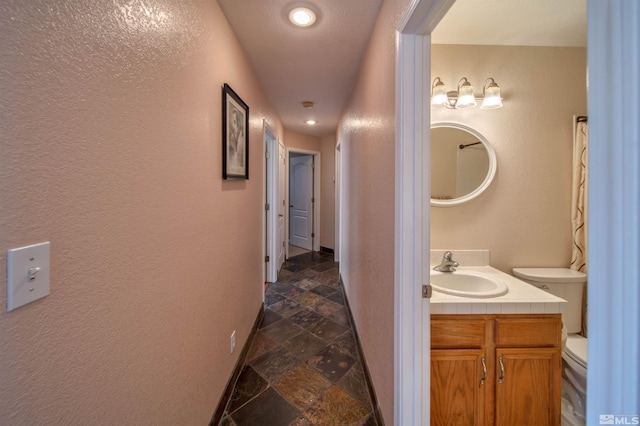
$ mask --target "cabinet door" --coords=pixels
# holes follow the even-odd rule
[[[496,426],[535,426],[560,425],[561,409],[561,354],[559,348],[502,348],[496,350]]]
[[[457,349],[453,350],[440,349],[431,351],[431,405],[430,410],[431,426],[474,426],[485,425],[484,416],[486,369],[485,353],[483,349]]]

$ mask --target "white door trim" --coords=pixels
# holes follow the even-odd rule
[[[587,56],[589,113],[588,260],[588,298],[590,302],[588,319],[587,424],[598,424],[600,414],[640,415],[640,337],[639,333],[640,311],[640,227],[637,219],[640,214],[640,127],[637,120],[640,115],[640,86],[637,81],[640,70],[640,39],[640,7],[636,1],[611,1],[589,0],[587,4],[588,30]]]
[[[292,147],[286,147],[286,167],[285,192],[287,207],[289,204],[289,170],[291,153],[308,154],[313,155],[315,166],[313,170],[314,178],[314,197],[315,199],[313,211],[314,218],[313,229],[314,234],[313,243],[313,251],[320,251],[320,190],[321,188],[320,183],[321,157],[320,152]],[[285,231],[287,236],[289,235],[289,208],[285,209],[285,214],[287,215],[285,223],[286,229]],[[287,246],[287,258],[289,257],[288,248],[288,243]]]
[[[342,219],[341,210],[341,176],[342,172],[341,169],[342,165],[341,156],[341,143],[339,140],[335,148],[335,179],[334,183],[335,193],[334,191],[335,213],[334,223],[335,229],[334,252],[334,261],[340,264],[341,242],[341,217]]]
[[[276,254],[278,259],[276,265],[276,269],[278,274],[286,258],[287,242],[287,236],[285,235],[286,225],[286,209],[287,211],[285,190],[286,184],[286,148],[282,140],[277,140],[277,146],[278,154],[276,159],[277,167],[276,173],[277,177],[277,191],[276,208],[274,212],[274,218],[276,215],[276,226],[278,235],[276,239]]]
[[[396,193],[394,315],[395,319],[394,404],[394,425],[429,425],[429,380],[430,362],[429,309],[428,299],[421,299],[421,287],[424,275],[429,275],[429,191],[430,167],[429,163],[430,129],[430,33],[452,4],[454,0],[413,0],[398,27],[397,39],[396,78],[396,160],[395,187]]]
[[[587,402],[587,419],[589,424],[597,422],[601,414],[640,414],[640,367],[637,362],[640,357],[638,329],[638,307],[640,303],[640,264],[628,259],[637,259],[640,252],[640,230],[638,226],[640,183],[636,175],[640,167],[640,130],[637,125],[637,118],[640,114],[640,90],[638,84],[629,85],[640,73],[639,55],[628,55],[640,49],[640,42],[636,36],[640,28],[638,5],[634,2],[603,2],[599,0],[588,0],[588,41],[589,99],[604,100],[589,103],[589,135],[590,145],[589,168],[589,299],[599,301],[590,305],[589,326],[589,360]],[[399,28],[397,69],[396,122],[396,270],[395,283],[396,309],[395,404],[395,424],[410,425],[429,424],[428,395],[418,395],[420,378],[427,370],[412,370],[421,366],[417,357],[427,355],[414,352],[415,347],[422,347],[425,353],[427,344],[413,346],[420,337],[416,324],[420,324],[420,305],[415,302],[419,271],[417,256],[410,256],[412,248],[419,248],[416,213],[420,204],[415,183],[420,181],[411,157],[415,143],[424,143],[425,137],[419,137],[429,126],[429,118],[423,119],[417,110],[428,108],[413,96],[419,86],[423,92],[430,88],[429,79],[419,81],[420,55],[430,56],[430,45],[423,43],[423,50],[417,49],[423,34],[428,34],[454,0],[413,0]],[[428,250],[428,240],[421,249]],[[620,103],[621,98],[631,102]]]

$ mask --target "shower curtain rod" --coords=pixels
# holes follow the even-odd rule
[[[463,148],[471,146],[483,143],[479,141],[478,142],[466,144],[461,144],[459,145],[459,149],[465,149]]]

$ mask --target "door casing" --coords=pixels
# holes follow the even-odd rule
[[[431,42],[430,34],[456,0],[416,0],[411,2],[397,28],[396,83],[396,152],[395,175],[396,205],[395,211],[394,332],[394,425],[428,425],[430,421],[430,321],[429,299],[422,299],[422,283],[429,283],[430,217],[430,78]]]
[[[274,209],[277,214],[276,219],[276,230],[277,234],[276,243],[277,269],[277,274],[285,260],[287,247],[285,231],[286,213],[287,208],[286,201],[285,185],[286,175],[286,150],[282,141],[278,141],[277,176],[277,195],[276,204]]]
[[[637,52],[640,43],[636,37],[640,24],[636,2],[609,2],[587,0],[588,29],[587,64],[589,70],[588,99],[602,99],[602,102],[589,102],[591,152],[589,158],[589,242],[589,299],[599,301],[590,307],[589,324],[587,415],[589,423],[595,422],[600,414],[637,412],[640,389],[638,318],[637,310],[640,293],[637,286],[628,284],[640,282],[640,266],[619,253],[640,253],[637,222],[638,209],[637,198],[628,194],[640,194],[637,172],[640,168],[637,117],[640,113],[637,84],[632,89],[627,85],[640,67],[637,56],[629,56],[629,52]],[[428,315],[423,316],[416,292],[420,285],[418,278],[422,275],[418,256],[411,257],[411,248],[428,256],[429,242],[421,243],[418,238],[428,234],[428,226],[421,236],[417,230],[420,199],[429,197],[429,186],[419,192],[414,184],[422,180],[411,159],[416,144],[426,142],[425,149],[429,148],[428,132],[430,128],[429,112],[430,82],[429,64],[431,49],[429,35],[455,0],[412,0],[398,27],[396,82],[396,168],[395,291],[394,424],[429,425],[429,394],[420,380],[429,371],[417,357],[428,358],[428,340],[424,341],[420,329],[429,329]],[[422,172],[428,176],[430,167],[427,161]],[[622,103],[617,100],[628,97],[635,101]],[[624,333],[620,332],[620,324],[628,325]],[[423,96],[419,103],[414,94]],[[404,229],[414,229],[409,235]]]

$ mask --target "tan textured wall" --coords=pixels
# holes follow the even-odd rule
[[[262,124],[265,118],[280,138],[283,130],[273,109],[269,106],[245,57],[215,1],[180,0],[133,2],[55,2],[35,0],[0,3],[0,54],[2,58],[0,118],[0,305],[5,306],[6,249],[51,240],[51,296],[10,313],[0,310],[0,424],[208,424],[262,302],[263,191]],[[250,181],[224,182],[221,178],[221,85],[227,81],[250,106]],[[234,354],[229,353],[230,333],[236,329],[238,345]]]
[[[433,45],[432,77],[440,76],[450,88],[462,77],[467,77],[474,85],[477,94],[481,93],[481,84],[487,77],[493,77],[501,87],[505,107],[497,110],[466,109],[462,110],[432,109],[432,121],[455,121],[471,126],[487,137],[497,151],[498,167],[494,182],[480,197],[464,205],[449,208],[431,207],[431,248],[468,249],[491,249],[491,264],[508,273],[512,267],[533,266],[569,267],[571,252],[570,210],[572,145],[572,115],[586,115],[586,48],[513,47]]]
[[[296,148],[304,150],[314,151],[319,152],[321,151],[321,138],[314,136],[308,135],[285,129],[284,134],[284,143],[287,148]]]
[[[398,21],[408,6],[409,0],[385,0],[373,33],[355,85],[340,122],[338,136],[341,146],[341,159],[344,171],[341,177],[341,184],[344,189],[341,222],[343,239],[341,247],[341,270],[349,301],[382,412],[386,424],[393,425],[394,383],[393,365],[394,343],[394,244],[395,168],[395,32]]]

